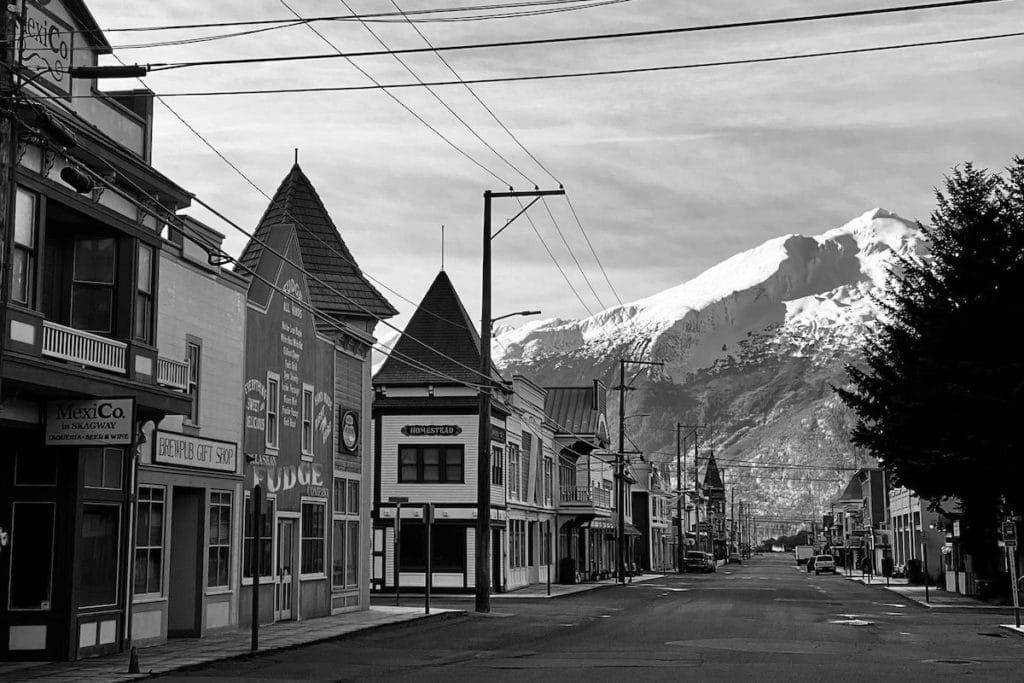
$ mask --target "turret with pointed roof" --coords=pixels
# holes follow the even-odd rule
[[[709,457],[703,485],[705,489],[714,490],[720,490],[724,491],[725,487],[713,453]]]
[[[313,277],[306,277],[311,304],[330,316],[382,319],[394,316],[397,312],[376,288],[366,279],[338,231],[322,201],[307,177],[296,162],[281,183],[256,228],[253,239],[244,248],[236,268],[246,276],[257,267],[269,237],[276,226],[293,226],[299,247],[302,265]]]
[[[437,275],[394,346],[393,350],[373,379],[374,386],[407,386],[479,384],[480,336],[447,274],[442,270]],[[504,381],[492,364],[492,378],[497,382]]]

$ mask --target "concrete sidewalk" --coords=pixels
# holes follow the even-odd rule
[[[575,584],[566,584],[552,583],[549,588],[546,583],[535,584],[501,593],[491,593],[491,600],[540,599],[556,598],[618,585],[617,580],[615,578]],[[667,574],[655,573],[635,576],[626,578],[626,585],[643,582],[664,579]],[[442,594],[432,593],[432,597],[448,601],[461,599],[473,601],[476,597],[472,594]],[[418,593],[414,590],[410,592],[403,590],[402,595],[424,595],[421,589]]]
[[[0,680],[39,683],[82,681],[128,681],[208,663],[250,655],[250,631],[236,630],[193,639],[174,639],[162,644],[138,649],[141,674],[128,674],[129,656],[127,652],[71,662],[0,662]],[[327,640],[348,634],[401,623],[431,619],[442,619],[464,614],[462,610],[433,609],[427,616],[421,608],[375,606],[368,610],[298,621],[291,621],[261,626],[259,638],[260,652],[282,650]]]
[[[866,585],[884,588],[924,607],[932,609],[955,610],[975,610],[989,612],[996,614],[1013,614],[1013,605],[995,605],[967,596],[962,595],[931,586],[928,589],[927,599],[924,585],[910,585],[906,579],[889,578],[888,585],[885,578],[874,576],[869,579],[858,572],[850,576],[843,575],[846,579]]]

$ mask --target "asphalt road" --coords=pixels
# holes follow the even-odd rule
[[[1007,617],[975,612],[946,613],[925,609],[877,586],[864,586],[833,575],[818,576],[797,570],[790,555],[764,556],[705,575],[690,574],[608,588],[549,600],[493,600],[491,614],[475,614],[378,630],[312,646],[224,662],[166,678],[175,681],[395,680],[410,681],[652,681],[689,679],[735,681],[873,681],[1024,680],[1024,637],[1000,632],[996,625]],[[473,601],[435,598],[434,604],[472,610]]]

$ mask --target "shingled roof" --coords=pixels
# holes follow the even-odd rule
[[[724,484],[719,470],[713,454],[710,454],[704,480],[704,488],[713,489],[720,489],[724,490]]]
[[[391,385],[460,385],[464,383],[479,384],[480,338],[453,285],[445,272],[440,271],[424,296],[389,355],[373,379],[374,386]],[[492,377],[497,382],[504,382],[492,363]],[[419,368],[420,364],[430,369]]]
[[[275,225],[294,225],[303,264],[307,271],[325,284],[311,278],[306,279],[312,305],[326,313],[341,316],[388,318],[398,313],[376,288],[365,278],[312,184],[296,162],[281,183],[254,232],[254,237],[243,250],[236,270],[246,274],[257,265],[263,252],[263,245]]]

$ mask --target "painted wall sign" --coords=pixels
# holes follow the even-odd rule
[[[250,379],[244,384],[243,391],[244,395],[245,421],[246,429],[261,432],[265,432],[266,387],[260,379]]]
[[[328,498],[328,490],[326,486],[321,486],[307,485],[303,491],[303,495],[310,497],[321,498]]]
[[[238,446],[233,443],[200,438],[191,436],[157,430],[155,434],[153,449],[153,458],[156,463],[227,472],[236,472]]]
[[[459,436],[462,432],[462,428],[457,425],[406,425],[401,428],[401,433],[406,436]]]
[[[315,418],[314,425],[320,437],[321,443],[323,445],[327,444],[330,440],[332,432],[333,408],[333,399],[327,392],[319,391],[315,397]]]
[[[25,15],[22,34],[24,41],[23,66],[40,76],[35,82],[68,99],[71,94],[71,83],[68,71],[73,63],[75,29],[56,15],[42,6],[49,3],[30,0],[25,3]]]
[[[254,483],[262,485],[265,493],[276,493],[290,490],[298,486],[313,486],[318,487],[325,486],[323,475],[323,465],[319,463],[304,462],[296,464],[281,465],[274,467],[256,465],[252,467]]]
[[[354,452],[358,446],[359,434],[359,429],[358,418],[355,412],[351,411],[344,411],[341,416],[340,433],[341,444],[344,450],[350,452]]]
[[[48,401],[45,431],[45,445],[123,445],[132,443],[134,426],[134,398],[101,398],[81,401]]]

